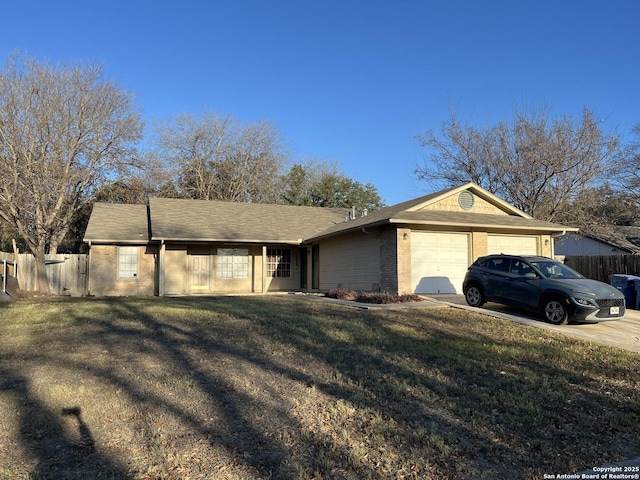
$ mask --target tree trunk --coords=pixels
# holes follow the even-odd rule
[[[45,251],[44,246],[37,249],[34,255],[36,262],[36,288],[38,292],[49,295],[50,291],[46,269],[45,258]]]

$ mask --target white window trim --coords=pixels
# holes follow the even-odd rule
[[[118,266],[117,264],[118,272],[118,280],[134,280],[138,278],[139,260],[139,248],[135,246],[118,246]],[[123,260],[128,259],[128,262]],[[124,266],[127,268],[122,268]]]
[[[249,279],[249,251],[245,248],[217,248],[217,260],[216,277],[222,279]]]

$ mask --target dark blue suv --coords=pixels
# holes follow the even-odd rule
[[[541,314],[544,319],[556,325],[562,325],[568,323],[570,319],[581,322],[596,323],[601,321],[622,319],[625,313],[625,298],[622,292],[608,284],[586,278],[564,264],[549,258],[536,256],[521,256],[500,254],[480,257],[469,267],[463,283],[463,291],[467,302],[470,306],[479,307],[489,301],[521,308]]]

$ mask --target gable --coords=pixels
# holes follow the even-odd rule
[[[490,201],[475,194],[469,190],[462,190],[439,199],[433,203],[430,203],[415,211],[436,212],[434,211],[449,212],[461,212],[482,214],[495,215],[508,215],[508,213]]]
[[[449,228],[459,231],[474,228],[486,231],[514,231],[538,234],[543,232],[552,234],[578,230],[577,229],[554,223],[537,220],[474,183],[470,183],[431,194],[372,212],[368,216],[346,221],[335,225],[315,236],[307,239],[308,242],[352,231],[392,224],[410,226],[432,227],[440,229]]]

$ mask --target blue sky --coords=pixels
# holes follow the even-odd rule
[[[271,120],[282,134],[295,159],[317,158],[339,162],[347,175],[360,182],[373,184],[387,204],[393,204],[433,191],[430,186],[417,180],[413,168],[423,160],[416,136],[448,119],[453,108],[471,124],[483,125],[509,118],[515,105],[528,108],[551,107],[556,114],[578,116],[584,106],[598,113],[607,127],[627,136],[632,126],[640,123],[640,3],[635,0],[437,0],[219,0],[77,0],[20,0],[3,4],[0,25],[0,53],[3,65],[8,54],[17,49],[39,59],[54,62],[96,61],[103,64],[106,76],[133,93],[146,123],[184,113],[198,114],[208,110],[250,121]]]

